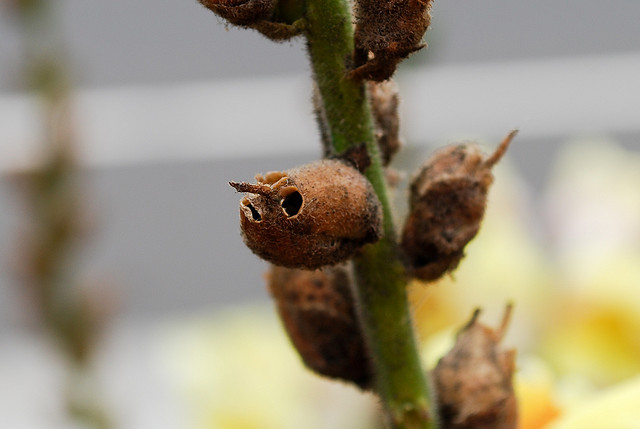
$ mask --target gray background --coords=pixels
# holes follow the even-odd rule
[[[77,82],[82,86],[165,83],[188,80],[202,80],[281,73],[307,70],[307,63],[301,42],[271,43],[254,32],[225,27],[217,17],[192,0],[56,0],[59,21],[64,28],[71,58],[78,69],[76,74]],[[560,57],[640,51],[640,2],[626,0],[613,0],[605,3],[593,0],[538,1],[514,0],[442,0],[434,3],[432,26],[426,38],[431,48],[414,57],[413,63],[431,62],[436,64],[497,61],[514,59]],[[19,70],[19,38],[4,9],[0,9],[0,90],[8,91],[15,87]]]
[[[120,298],[122,316],[163,316],[205,310],[240,301],[266,298],[261,276],[266,267],[245,248],[238,236],[238,196],[228,188],[227,180],[251,178],[256,172],[286,168],[318,157],[318,153],[299,153],[271,158],[205,159],[195,162],[173,162],[112,166],[84,171],[89,206],[98,226],[81,256],[87,272],[112,283]],[[275,44],[250,31],[226,28],[216,17],[193,1],[163,0],[108,1],[86,0],[58,0],[58,14],[75,68],[75,78],[79,87],[105,87],[127,85],[158,85],[182,82],[308,72],[308,68],[302,44],[298,41]],[[432,29],[428,34],[429,47],[402,66],[412,68],[441,65],[634,52],[640,52],[640,2],[616,0],[604,3],[592,0],[551,1],[458,1],[436,1],[433,12]],[[0,323],[12,325],[23,323],[23,303],[7,268],[21,211],[6,178],[0,181]],[[20,91],[20,43],[16,29],[4,9],[0,9],[0,95]],[[510,155],[536,189],[540,188],[562,136],[515,145]],[[410,168],[425,155],[425,149],[409,148],[399,164]],[[638,134],[630,133],[612,135],[627,147],[640,148]]]

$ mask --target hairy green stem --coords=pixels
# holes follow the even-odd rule
[[[417,352],[406,291],[407,279],[396,249],[396,235],[379,151],[373,130],[371,113],[364,84],[346,78],[346,71],[351,63],[354,44],[350,10],[347,0],[306,0],[305,17],[305,32],[315,80],[321,96],[326,124],[334,151],[339,154],[364,142],[372,161],[365,174],[372,184],[383,206],[384,220],[384,238],[377,243],[367,247],[354,261],[356,288],[355,294],[375,373],[375,387],[384,405],[389,425],[394,428],[433,428],[436,424],[428,416],[429,389]]]

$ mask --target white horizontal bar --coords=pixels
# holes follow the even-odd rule
[[[307,76],[297,76],[184,84],[156,87],[137,87],[78,91],[75,101],[76,124],[84,162],[89,165],[108,165],[165,160],[232,157],[319,151],[310,101],[310,83]],[[405,71],[399,77],[401,87],[403,131],[409,142],[439,141],[462,135],[489,137],[502,136],[511,128],[518,127],[529,137],[640,131],[640,53],[612,56],[424,68]],[[32,164],[39,149],[38,105],[31,96],[15,95],[0,97],[0,171],[24,168]]]
[[[409,74],[402,82],[404,130],[409,138],[421,141],[446,139],[455,134],[489,136],[504,136],[510,128],[521,128],[520,137],[556,137],[597,134],[640,132],[640,53],[624,55],[488,64],[473,66],[438,68]]]

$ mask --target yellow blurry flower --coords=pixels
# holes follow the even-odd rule
[[[213,317],[191,320],[174,327],[169,337],[164,355],[166,366],[193,419],[189,427],[196,429],[340,429],[372,428],[375,415],[373,398],[348,385],[319,378],[305,369],[286,337],[271,305],[259,306],[246,306],[228,310]]]
[[[515,390],[518,402],[518,429],[538,429],[543,427],[557,418],[562,413],[555,397],[554,388],[555,381],[553,375],[547,366],[540,360],[532,357],[528,357],[524,359],[519,359],[520,363],[515,381]]]
[[[562,417],[546,428],[551,429],[640,429],[640,375],[605,390],[570,410]]]
[[[555,311],[549,314],[550,323],[542,341],[541,348],[546,358],[560,373],[585,375],[597,385],[607,385],[640,373],[640,154],[628,151],[606,142],[581,142],[568,146],[561,155],[547,195],[548,219],[555,247],[558,292],[555,301]]]

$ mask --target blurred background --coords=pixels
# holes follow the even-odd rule
[[[348,388],[306,375],[276,321],[262,277],[267,266],[245,248],[238,234],[238,196],[226,182],[250,179],[257,173],[282,169],[319,158],[320,149],[310,101],[311,83],[302,40],[274,44],[254,32],[229,27],[195,1],[161,0],[115,1],[57,0],[49,10],[60,34],[72,86],[71,106],[83,205],[91,224],[76,257],[78,277],[106,285],[112,310],[90,367],[116,428],[202,428],[371,427],[342,408],[374,414],[372,400]],[[621,1],[485,1],[435,2],[428,46],[401,65],[396,77],[401,91],[401,128],[407,145],[393,165],[408,176],[436,146],[471,138],[492,149],[513,127],[521,131],[497,173],[486,224],[455,277],[437,286],[415,286],[416,318],[430,351],[443,347],[437,334],[459,327],[475,305],[486,307],[488,321],[496,325],[505,302],[515,300],[516,318],[507,342],[538,362],[521,366],[546,372],[558,414],[571,399],[628,379],[640,371],[640,175],[640,3]],[[13,272],[26,212],[13,178],[39,165],[44,143],[40,101],[32,95],[24,78],[29,62],[24,34],[7,0],[0,2],[0,344],[0,428],[82,428],[68,419],[59,394],[65,379],[61,357],[34,321],[32,304]],[[603,293],[617,296],[614,306],[581,312],[602,301]],[[549,335],[551,320],[567,329],[566,337]],[[400,221],[406,197],[401,187],[396,196]],[[614,354],[581,362],[595,350],[608,350]],[[576,317],[566,322],[555,318],[575,306]],[[608,344],[592,343],[594,328]],[[565,339],[588,338],[570,349]],[[258,424],[240,416],[253,413]],[[289,385],[278,374],[289,375]]]

